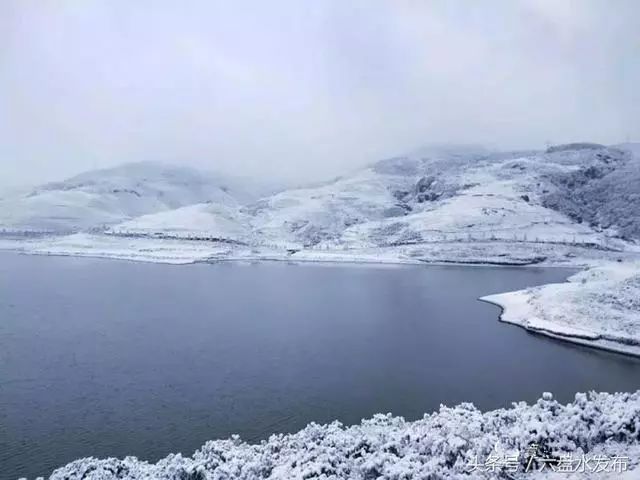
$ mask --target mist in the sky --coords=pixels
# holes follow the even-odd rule
[[[0,5],[0,185],[31,183],[60,178],[89,169],[142,160],[159,160],[241,174],[305,181],[329,177],[368,162],[431,142],[480,143],[503,148],[543,148],[546,142],[588,141],[611,143],[640,138],[640,2],[635,0],[405,1],[283,0],[257,1],[63,0],[1,0]]]

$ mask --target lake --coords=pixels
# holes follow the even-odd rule
[[[207,440],[239,433],[244,440],[259,441],[272,433],[296,431],[311,421],[326,423],[336,418],[349,425],[380,411],[416,419],[444,404],[472,402],[484,410],[508,405],[513,401],[533,401],[547,390],[563,401],[570,401],[578,390],[627,391],[640,389],[640,360],[556,341],[498,321],[499,308],[476,300],[479,296],[564,280],[572,271],[556,268],[322,265],[274,263],[244,264],[231,263],[173,266],[79,258],[23,256],[2,253],[0,265],[0,479],[41,476],[78,457],[136,456],[153,461],[174,451],[189,455]]]

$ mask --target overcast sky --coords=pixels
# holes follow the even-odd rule
[[[157,160],[187,164],[237,174],[266,175],[281,179],[311,180],[332,176],[365,163],[433,142],[479,143],[506,148],[544,147],[545,142],[588,141],[615,143],[640,137],[640,3],[636,0],[409,1],[293,0],[244,1],[76,0],[0,0],[0,185],[23,184],[61,178],[84,170],[132,161]]]

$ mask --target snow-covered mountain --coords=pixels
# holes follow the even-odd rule
[[[438,242],[504,241],[575,244],[601,246],[606,243],[640,238],[640,162],[632,146],[607,147],[595,144],[579,143],[552,147],[545,152],[491,152],[479,147],[429,146],[398,157],[383,160],[335,180],[303,188],[290,189],[256,199],[264,190],[252,184],[190,169],[150,163],[130,164],[111,169],[89,172],[62,182],[45,185],[32,191],[0,199],[0,227],[10,230],[67,231],[89,230],[117,236],[126,236],[223,241],[257,246],[326,249],[372,248]]]
[[[571,213],[568,204],[578,209],[580,194],[571,189],[571,178],[587,178],[579,184],[597,200],[596,192],[615,182],[621,192],[638,193],[640,183],[625,180],[639,174],[636,161],[622,150],[587,144],[554,147],[548,152],[519,152],[491,153],[483,150],[446,148],[422,149],[410,154],[377,162],[368,168],[318,187],[284,191],[246,207],[257,239],[276,244],[278,240],[297,243],[302,247],[343,248],[377,247],[438,241],[507,240],[593,244],[603,241],[602,228],[630,239],[636,231],[628,225],[637,225],[639,216],[616,223],[614,201],[610,207],[611,215],[606,215],[607,207],[584,206],[603,217],[598,221],[583,221]],[[592,178],[602,180],[602,186],[587,181]],[[605,195],[600,203],[607,202]]]
[[[447,177],[450,171],[458,172],[486,155],[485,150],[472,147],[454,148],[441,146],[421,149],[407,156],[382,161],[344,177],[310,187],[286,190],[238,208],[219,208],[204,204],[172,212],[162,212],[113,226],[107,233],[119,235],[162,236],[173,238],[211,238],[246,242],[258,245],[312,247],[341,242],[343,234],[350,226],[370,224],[404,216],[413,211],[417,204],[452,197],[462,187]],[[436,175],[439,180],[433,185],[427,183],[434,181]],[[438,191],[426,191],[431,186]]]
[[[621,171],[629,166],[629,156],[616,149],[578,150],[571,148],[549,153],[519,153],[493,154],[473,158],[463,157],[453,161],[440,158],[421,158],[420,164],[410,158],[398,159],[395,165],[403,168],[411,159],[417,167],[413,175],[414,189],[394,192],[404,210],[404,215],[399,215],[379,221],[363,223],[349,227],[342,232],[340,243],[354,246],[363,241],[376,246],[444,240],[518,240],[542,242],[561,242],[598,243],[600,224],[588,225],[570,217],[561,205],[554,204],[552,198],[570,199],[575,192],[557,187],[558,179],[568,176],[580,176],[592,171]]]
[[[178,208],[202,202],[210,202],[226,206],[232,206],[255,197],[251,190],[245,190],[239,181],[185,167],[178,167],[152,162],[142,162],[122,165],[114,168],[87,172],[60,182],[50,183],[28,190],[6,195],[0,199],[0,227],[10,232],[46,232],[59,233],[102,228],[107,225],[117,224],[139,216]]]

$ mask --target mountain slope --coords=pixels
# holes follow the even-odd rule
[[[493,153],[470,149],[424,149],[407,155],[378,162],[354,174],[319,187],[286,191],[262,200],[248,209],[256,237],[274,243],[279,239],[298,243],[301,247],[338,248],[380,247],[428,242],[489,240],[593,244],[598,245],[609,241],[593,224],[577,222],[565,209],[549,200],[553,197],[569,199],[575,192],[557,187],[559,179],[596,168],[607,168],[613,177],[633,178],[627,170],[635,168],[625,153],[617,149],[577,144],[557,147],[551,152],[505,152]],[[623,189],[638,192],[640,184],[627,180]],[[612,200],[610,208],[618,208]]]
[[[240,243],[247,243],[252,239],[248,220],[237,204],[229,204],[210,202],[206,203],[191,205],[175,209],[141,216],[126,222],[114,226],[106,230],[106,234],[121,236],[188,239],[201,240],[211,240]]]
[[[579,168],[573,171],[560,174],[549,178],[554,190],[544,197],[544,205],[564,213],[578,223],[584,223],[595,229],[607,230],[627,240],[640,238],[640,149],[622,145],[621,149],[602,149],[587,157],[583,157]]]
[[[383,247],[447,241],[497,241],[533,243],[558,243],[605,247],[614,242],[610,237],[618,235],[627,240],[640,236],[637,210],[621,216],[623,202],[632,205],[640,198],[640,170],[636,159],[621,149],[581,143],[552,147],[546,152],[489,152],[479,148],[433,147],[423,148],[405,155],[377,162],[368,167],[332,181],[310,187],[286,190],[244,206],[222,201],[148,215],[113,226],[109,233],[155,237],[220,239],[273,247],[331,249]]]
[[[575,243],[589,244],[604,241],[603,236],[588,225],[577,222],[559,208],[554,209],[548,200],[555,186],[554,181],[567,175],[573,175],[599,162],[604,163],[598,156],[606,159],[616,168],[625,167],[626,155],[614,149],[602,149],[597,154],[570,149],[560,153],[548,154],[534,153],[492,154],[464,164],[442,166],[440,161],[435,175],[418,179],[416,189],[421,191],[410,205],[412,209],[403,216],[357,225],[344,230],[340,243],[359,247],[364,240],[366,246],[378,246],[439,241],[490,240]],[[556,193],[567,196],[566,191]]]
[[[60,182],[50,183],[20,194],[6,196],[0,200],[0,227],[10,231],[65,232],[92,229],[121,222],[143,215],[208,201],[219,203],[223,205],[236,205],[239,198],[251,198],[250,193],[226,186],[228,179],[192,169],[148,162],[121,165],[110,169],[91,171]]]
[[[402,156],[380,161],[336,180],[304,188],[285,190],[253,202],[260,189],[247,183],[230,186],[230,180],[188,169],[144,163],[84,174],[60,183],[49,184],[23,195],[0,199],[0,226],[15,230],[100,231],[117,236],[218,240],[266,247],[328,249],[370,248],[450,242],[500,241],[504,242],[566,244],[602,248],[623,248],[621,242],[640,238],[640,209],[633,208],[640,200],[640,166],[638,158],[625,149],[582,143],[552,147],[546,152],[491,152],[475,147],[426,147]]]
[[[383,222],[387,219],[402,217],[414,211],[420,204],[436,198],[448,198],[461,188],[454,179],[447,178],[447,174],[453,170],[481,158],[481,154],[466,149],[461,153],[438,148],[429,150],[425,149],[403,156],[381,161],[350,175],[317,187],[285,191],[256,203],[248,208],[256,235],[270,242],[281,240],[297,243],[304,247],[331,245],[341,242],[344,232],[354,226],[376,222]]]

